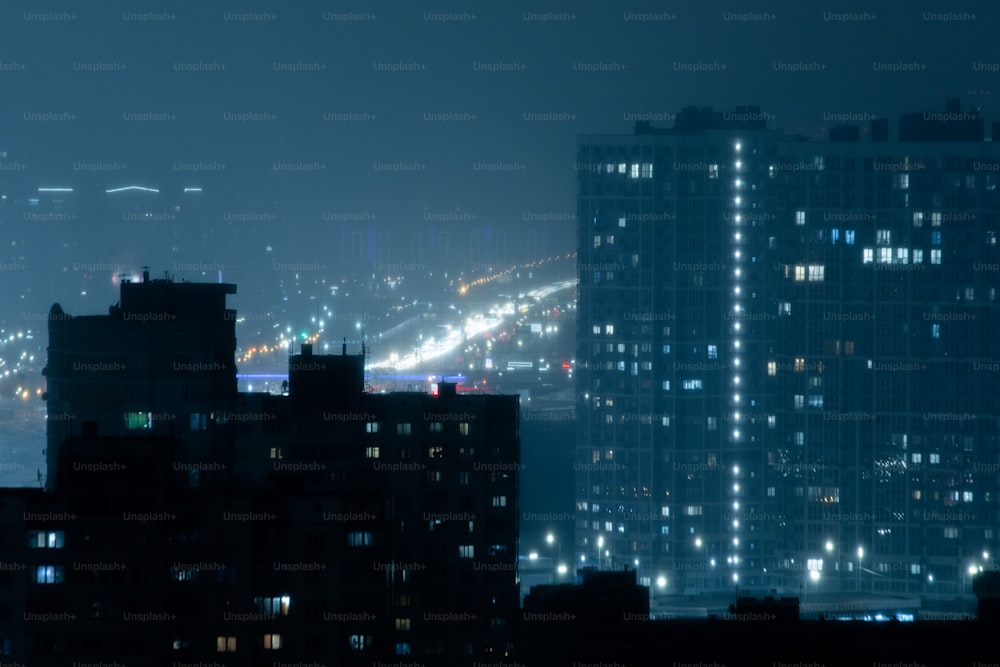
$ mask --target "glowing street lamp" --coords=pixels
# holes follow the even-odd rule
[[[864,553],[863,547],[859,546],[857,550],[858,562],[858,590],[860,593],[861,587],[861,566],[862,560]]]

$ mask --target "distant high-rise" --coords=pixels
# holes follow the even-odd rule
[[[669,130],[638,123],[634,136],[580,136],[578,144],[578,326],[577,551],[582,560],[604,566],[638,566],[640,582],[656,593],[687,594],[733,589],[895,592],[943,600],[971,594],[967,572],[989,567],[998,547],[997,475],[1000,465],[996,299],[1000,222],[1000,147],[983,139],[983,122],[973,113],[916,114],[900,124],[900,141],[887,141],[884,121],[872,118],[869,142],[857,128],[834,128],[829,142],[812,142],[766,127],[770,116],[754,106],[728,113],[687,107]]]

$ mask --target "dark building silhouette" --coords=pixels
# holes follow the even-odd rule
[[[908,115],[899,122],[898,140],[889,141],[887,121],[871,120],[871,141],[862,141],[859,126],[833,128],[829,141],[814,142],[768,127],[769,115],[752,106],[726,113],[686,107],[671,129],[639,123],[633,136],[579,136],[577,153],[579,270],[576,477],[576,562],[605,568],[632,567],[654,598],[737,592],[777,596],[840,593],[911,596],[928,608],[968,610],[971,574],[991,567],[1000,546],[997,476],[1000,460],[997,424],[997,291],[1000,147],[983,139],[983,121],[976,112],[959,112],[953,101],[946,112]]]
[[[146,435],[170,438],[177,451],[177,463],[195,463],[202,460],[222,460],[232,454],[221,450],[231,441],[228,428],[219,429],[234,408],[237,390],[234,359],[236,350],[235,311],[226,308],[225,297],[236,292],[235,284],[178,283],[168,279],[150,280],[146,270],[141,283],[121,282],[119,303],[111,307],[107,316],[69,316],[55,303],[50,310],[48,361],[44,371],[47,381],[47,490],[56,488],[61,447],[68,439]],[[188,482],[193,487],[202,483],[198,468],[191,467]]]
[[[516,575],[519,424],[517,396],[458,394],[453,384],[441,383],[436,393],[365,393],[364,355],[314,355],[310,346],[290,358],[288,395],[236,393],[231,312],[224,302],[235,286],[148,281],[122,284],[122,302],[106,317],[68,317],[53,306],[49,368],[49,470],[46,490],[5,490],[0,496],[0,582],[10,594],[0,609],[0,651],[23,664],[51,665],[114,659],[127,666],[184,663],[251,665],[278,663],[370,665],[374,662],[458,665],[512,656],[519,597]]]
[[[833,615],[814,620],[800,620],[798,598],[734,597],[728,607],[703,619],[657,617],[650,609],[645,588],[635,584],[635,571],[580,571],[578,584],[533,586],[526,599],[518,630],[518,662],[533,667],[551,666],[566,667],[591,664],[639,666],[672,665],[724,665],[731,667],[782,665],[849,667],[865,664],[890,664],[948,667],[955,665],[985,665],[995,658],[995,621],[971,620],[898,622],[835,621]]]

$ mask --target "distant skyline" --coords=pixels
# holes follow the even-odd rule
[[[941,110],[947,97],[960,97],[964,110],[978,106],[987,119],[998,119],[1000,63],[987,32],[1000,18],[1000,7],[972,3],[963,8],[928,1],[845,7],[770,1],[745,9],[728,2],[678,3],[631,2],[627,6],[577,7],[532,2],[412,5],[249,2],[219,5],[113,2],[100,5],[9,3],[1,11],[5,47],[0,53],[0,85],[6,101],[0,151],[7,151],[0,187],[27,177],[31,182],[205,185],[247,205],[348,216],[372,216],[381,223],[404,226],[424,216],[469,215],[516,231],[544,214],[574,215],[574,144],[577,133],[627,133],[641,117],[666,126],[683,106],[758,105],[775,126],[818,139],[838,120],[867,114],[895,119],[905,111]],[[305,233],[324,224],[322,216],[305,214],[287,222],[289,232]],[[572,247],[573,220],[565,221],[566,248]]]

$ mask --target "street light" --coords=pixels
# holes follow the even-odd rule
[[[858,562],[858,592],[862,591],[861,590],[861,564],[864,552],[863,547],[859,546],[857,550]]]
[[[970,563],[967,570],[970,590],[970,594],[972,593],[973,585],[973,580],[976,574],[982,571],[982,566],[977,567],[976,563]],[[965,605],[963,601],[963,611],[965,611]],[[963,598],[964,596],[964,590],[963,592]]]
[[[550,546],[555,543],[557,547],[557,560],[561,563],[561,542],[556,541],[555,536],[551,532],[546,535],[546,543]]]

